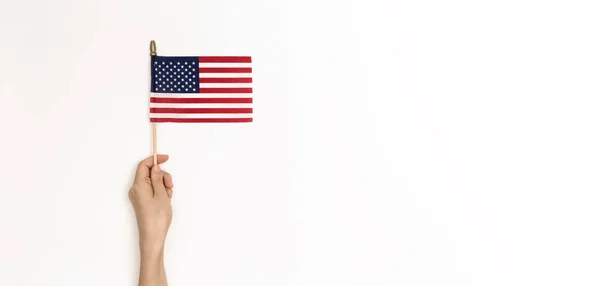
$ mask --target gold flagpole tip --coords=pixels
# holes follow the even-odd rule
[[[151,40],[150,45],[150,54],[151,56],[155,56],[157,55],[156,50],[156,44],[154,40]]]

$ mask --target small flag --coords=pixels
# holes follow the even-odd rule
[[[208,123],[252,122],[252,76],[251,57],[241,56],[207,56],[191,57],[169,56],[151,56],[151,79],[150,122]]]

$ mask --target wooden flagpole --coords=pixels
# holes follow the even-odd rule
[[[155,166],[158,165],[157,160],[157,129],[156,122],[152,122],[152,132],[153,152],[153,163]],[[151,40],[150,45],[150,56],[156,56],[157,54],[156,49],[156,45],[154,40]],[[149,80],[152,81],[152,78]],[[151,94],[152,90],[150,90]]]

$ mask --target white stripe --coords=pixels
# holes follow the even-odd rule
[[[253,74],[249,73],[200,73],[200,77],[203,78],[251,78]]]
[[[252,108],[252,104],[233,104],[221,103],[217,104],[211,103],[190,103],[192,104],[184,103],[150,103],[150,107],[165,108]]]
[[[200,86],[202,88],[250,88],[252,87],[252,83],[202,83],[201,81]]]
[[[252,98],[252,93],[221,93],[223,94],[215,93],[151,93],[151,97],[162,98]]]
[[[200,62],[199,65],[199,67],[252,67],[251,63],[216,63],[204,62]]]
[[[232,114],[194,114],[172,113],[151,113],[149,118],[251,118],[252,114],[250,113]]]
[[[212,77],[223,78],[242,77],[247,78],[247,77],[251,78],[253,74],[249,73],[200,73],[200,77]]]

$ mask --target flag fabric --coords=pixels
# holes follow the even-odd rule
[[[199,56],[195,57],[167,56],[151,56],[151,79],[150,122],[206,123],[219,123],[252,122],[252,76],[251,57],[241,56]]]

